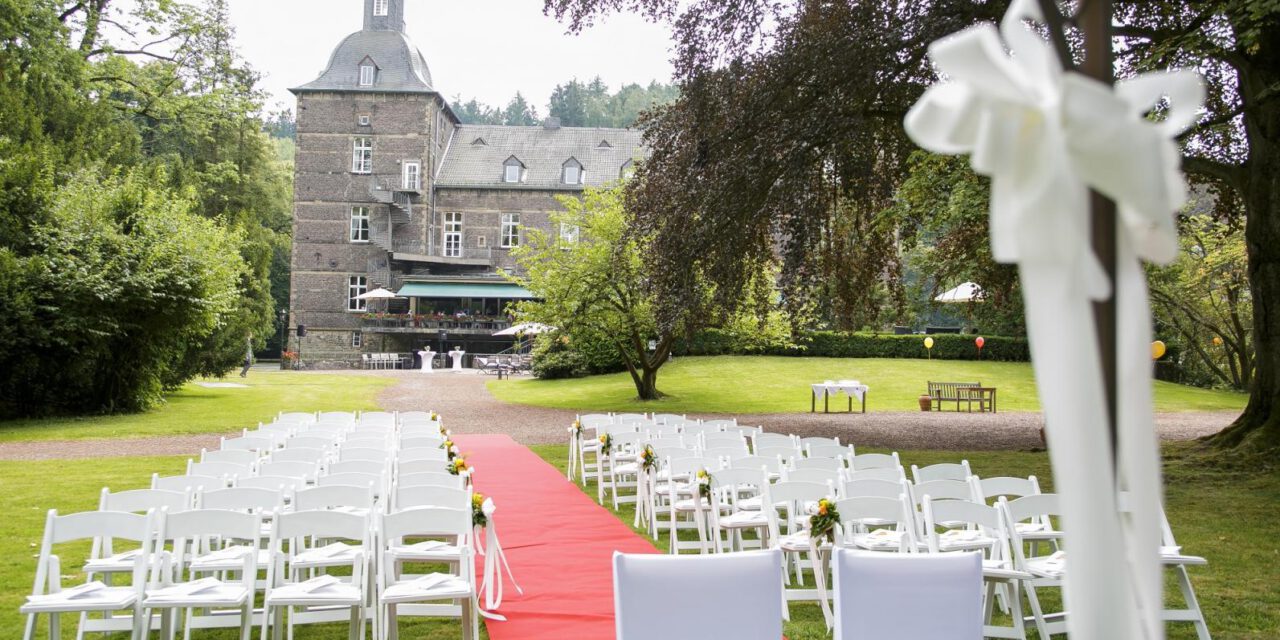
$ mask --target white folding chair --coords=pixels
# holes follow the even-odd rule
[[[471,510],[424,507],[381,515],[380,538],[378,549],[378,638],[382,640],[398,638],[398,620],[400,616],[423,615],[461,618],[463,638],[472,640],[479,637],[474,561],[472,549],[467,539],[473,527]],[[406,562],[443,562],[449,563],[450,571],[409,578],[401,575],[401,565]],[[405,544],[405,537],[427,538],[413,544]],[[439,601],[449,601],[443,606]]]
[[[834,577],[835,640],[863,640],[885,638],[911,638],[915,640],[980,640],[983,636],[982,613],[982,562],[979,554],[877,554],[837,548],[833,553],[832,566]]]
[[[860,454],[853,456],[849,459],[849,468],[854,471],[862,471],[872,469],[892,468],[901,471],[902,466],[897,451],[890,454],[870,453]]]
[[[755,546],[763,547],[767,538],[768,519],[765,513],[759,509],[759,497],[767,481],[767,471],[763,468],[721,468],[711,475],[712,490],[718,495],[719,501],[729,505],[728,512],[722,516],[719,510],[711,510],[713,540],[717,550],[745,551],[747,540],[742,534],[747,531],[754,531],[756,535]],[[755,497],[756,509],[746,509],[742,503]]]
[[[352,473],[377,474],[381,475],[389,470],[389,461],[376,461],[350,460],[343,462],[333,462],[328,464],[325,469],[325,473],[331,475],[335,474]]]
[[[271,438],[263,437],[242,436],[233,438],[220,438],[220,450],[245,450],[256,451],[262,454],[269,452],[277,447],[277,441]]]
[[[400,442],[400,447],[402,451],[422,448],[431,449],[441,449],[445,439],[441,437],[426,435],[402,435]]]
[[[1032,575],[1031,579],[1022,581],[1031,611],[1031,617],[1041,637],[1047,640],[1053,635],[1066,633],[1066,611],[1045,613],[1041,605],[1037,589],[1048,588],[1061,588],[1065,573],[1065,558],[1062,551],[1056,551],[1052,554],[1036,556],[1028,554],[1025,536],[1017,525],[1023,523],[1042,522],[1062,514],[1057,494],[1039,494],[1008,500],[1002,496],[997,504],[1004,516],[1004,521],[1013,553],[1013,568]],[[1054,535],[1061,536],[1060,532],[1050,530]],[[1042,536],[1046,533],[1042,530],[1035,530]]]
[[[788,464],[789,468],[793,470],[818,469],[830,472],[837,475],[846,468],[843,459],[832,457],[822,457],[810,456],[808,457],[793,457]]]
[[[236,487],[249,488],[258,488],[291,492],[306,486],[306,479],[299,477],[275,476],[255,476],[246,478],[238,478],[235,484]]]
[[[210,489],[222,488],[228,485],[227,479],[222,477],[181,475],[177,476],[167,476],[163,477],[153,473],[151,484],[151,489],[180,492],[195,491],[201,488]]]
[[[620,640],[667,640],[671,638],[733,638],[737,640],[776,640],[782,636],[782,554],[775,550],[701,556],[671,556],[615,553],[613,558],[616,638]]]
[[[293,496],[292,504],[294,511],[336,510],[361,515],[370,513],[374,505],[374,494],[372,485],[361,486],[349,485],[329,485],[312,487],[298,490]]]
[[[340,448],[338,454],[338,461],[373,461],[386,462],[392,457],[389,449],[360,446],[362,447],[348,447]]]
[[[323,449],[302,447],[288,447],[271,452],[270,456],[263,462],[297,462],[313,464],[317,464],[322,462],[326,459],[327,451]]]
[[[437,467],[437,470],[412,473],[401,473],[396,477],[396,488],[422,486],[439,486],[461,488],[465,485],[464,477],[457,475],[453,475]]]
[[[259,455],[256,450],[238,449],[231,449],[215,450],[201,449],[200,462],[224,462],[242,465],[243,466],[251,466],[259,461]]]
[[[470,509],[472,505],[472,493],[469,489],[449,486],[428,486],[419,485],[399,487],[391,494],[390,509],[392,513],[406,509],[422,507],[439,507],[463,510]]]
[[[810,555],[810,535],[804,519],[809,515],[808,505],[815,504],[823,498],[830,497],[834,490],[829,485],[816,483],[780,481],[763,487],[763,509],[768,525],[768,537],[770,548],[783,552],[783,559],[790,571],[783,574],[787,585],[791,584],[790,574],[794,574],[797,585],[804,585],[804,560]],[[820,595],[817,589],[786,588],[784,592],[785,600],[818,600]],[[830,548],[828,543],[819,542],[821,546]],[[813,565],[811,557],[808,564]]]
[[[129,626],[122,630],[132,630],[132,639],[138,640],[144,614],[140,604],[153,560],[152,545],[157,529],[158,514],[152,509],[142,514],[111,511],[85,512],[59,516],[56,510],[50,510],[47,515],[31,594],[18,610],[26,619],[23,640],[34,640],[39,615],[47,615],[50,640],[61,640],[61,613],[79,613],[84,621],[89,614],[100,613],[104,618],[93,620],[110,629],[114,621],[111,616],[114,611],[130,610]],[[92,540],[96,546],[104,539],[116,539],[139,544],[138,549],[129,562],[130,583],[126,586],[114,586],[91,580],[78,587],[63,588],[63,572],[55,547],[60,548],[66,543]],[[79,636],[85,629],[78,629]]]
[[[419,461],[435,461],[441,464],[445,463],[448,459],[448,452],[439,446],[434,447],[424,447],[402,448],[397,455],[397,459],[401,464]]]
[[[871,469],[857,470],[846,469],[843,473],[843,478],[845,482],[874,479],[895,482],[902,482],[907,480],[902,468],[900,467],[888,467]]]
[[[820,457],[848,459],[856,455],[854,446],[852,444],[844,445],[816,442],[806,442],[803,446],[808,457],[813,458]],[[805,438],[806,441],[811,439]]]
[[[258,474],[264,476],[273,476],[297,478],[301,479],[305,482],[313,482],[319,474],[319,465],[315,462],[285,461],[273,461],[260,464],[258,470]]]
[[[154,572],[142,606],[149,612],[159,610],[162,623],[161,637],[173,640],[175,632],[173,617],[185,611],[184,637],[189,637],[191,629],[240,627],[240,640],[249,640],[253,617],[254,596],[260,546],[260,517],[256,514],[217,510],[192,510],[165,516],[161,528],[160,541],[173,540],[172,570],[162,568]],[[214,577],[197,577],[205,572],[225,574],[239,572],[240,580],[224,581]],[[143,638],[148,634],[151,616],[145,614],[143,622]],[[229,542],[239,542],[238,546],[218,546]]]
[[[966,482],[972,474],[968,460],[963,460],[959,463],[942,463],[921,467],[913,464],[911,467],[913,482],[920,483],[935,480],[952,480]]]
[[[269,627],[274,626],[276,640],[280,639],[287,627],[289,637],[294,637],[294,625],[343,621],[349,616],[349,640],[364,639],[368,580],[365,574],[371,533],[368,514],[360,515],[329,510],[282,513],[274,520],[268,549],[271,556],[261,635],[266,640]],[[349,570],[349,577],[341,577],[327,571],[337,568]],[[304,573],[312,577],[304,580]]]

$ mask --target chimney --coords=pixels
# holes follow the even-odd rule
[[[547,130],[558,130],[561,126],[561,122],[559,117],[548,116],[543,122],[543,128]]]
[[[404,16],[404,0],[364,0],[364,31],[389,31],[404,32],[405,27]]]

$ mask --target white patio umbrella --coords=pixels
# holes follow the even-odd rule
[[[356,296],[356,299],[364,300],[385,299],[392,299],[402,297],[384,288],[380,287]]]
[[[1175,137],[1195,122],[1205,94],[1197,76],[1190,72],[1145,73],[1115,88],[1063,68],[1052,47],[1025,22],[1045,23],[1036,0],[1013,0],[999,29],[983,24],[934,42],[929,53],[940,74],[950,79],[930,87],[905,118],[906,132],[921,146],[937,153],[970,154],[973,169],[992,178],[990,229],[993,258],[1018,265],[1034,367],[1046,423],[1046,435],[1068,543],[1064,592],[1069,636],[1079,640],[1111,638],[1163,638],[1160,511],[1161,480],[1158,441],[1154,432],[1150,352],[1151,320],[1142,261],[1164,263],[1177,255],[1175,213],[1187,197]],[[1114,289],[1117,308],[1117,447],[1111,448],[1102,359],[1097,350],[1077,346],[1097,344],[1092,302],[1109,297]],[[1114,200],[1118,207],[1116,276],[1113,283],[1091,247],[1089,192],[1091,188]],[[1165,99],[1168,105],[1163,121],[1146,120],[1144,114]],[[1120,518],[1117,491],[1128,491],[1127,518]],[[1116,473],[1099,473],[1115,455]]]
[[[555,331],[556,327],[534,322],[529,323],[520,323],[494,333],[491,335],[498,336],[529,335],[533,335]]]
[[[970,282],[966,282],[935,297],[934,301],[942,303],[956,303],[975,302],[982,301],[984,296],[982,287],[976,283]]]

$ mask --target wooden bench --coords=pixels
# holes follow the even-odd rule
[[[956,410],[959,411],[961,402],[970,402],[977,398],[970,390],[982,388],[981,382],[939,382],[927,381],[928,395],[932,398],[933,410],[941,411],[943,402],[956,402]]]

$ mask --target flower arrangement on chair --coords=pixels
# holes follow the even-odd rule
[[[472,503],[471,501],[473,526],[478,527],[483,527],[488,525],[488,518],[484,511],[483,506],[486,499],[485,495],[477,492],[472,494]]]
[[[459,450],[452,440],[445,440],[440,447],[445,450],[449,461],[454,460],[459,454]]]
[[[642,472],[650,472],[655,470],[657,465],[657,456],[651,445],[645,445],[639,456],[640,467]]]
[[[822,498],[818,502],[809,519],[810,527],[810,539],[816,541],[824,537],[834,544],[836,529],[839,523],[839,515],[835,507],[834,502],[827,498]]]
[[[600,447],[600,456],[608,456],[612,450],[612,443],[613,439],[611,435],[607,432],[599,437]]]
[[[584,432],[583,426],[579,420],[574,420],[570,428],[570,432],[576,439],[581,440]]]
[[[469,471],[469,467],[464,457],[460,455],[451,456],[450,460],[446,465],[446,471],[453,475],[463,475]]]
[[[699,498],[706,500],[711,503],[711,490],[712,476],[705,468],[699,470],[696,475],[696,480]]]

